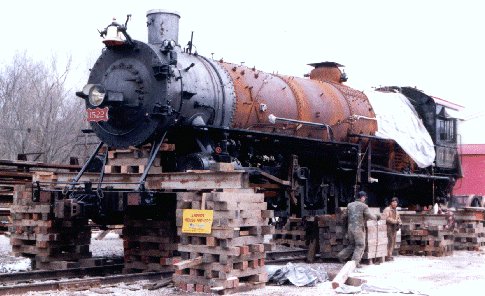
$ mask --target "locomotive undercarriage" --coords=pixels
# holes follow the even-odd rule
[[[306,139],[298,139],[284,136],[270,137],[265,133],[238,131],[228,132],[222,129],[193,129],[194,137],[175,138],[174,144],[177,148],[177,154],[173,151],[163,151],[158,159],[166,174],[189,170],[209,170],[216,162],[232,162],[236,169],[247,173],[251,186],[265,193],[268,208],[275,211],[275,216],[286,217],[293,215],[300,217],[334,212],[337,207],[346,204],[354,196],[354,187],[357,169],[357,145],[345,143],[332,143]],[[116,224],[122,220],[123,214],[131,200],[138,199],[137,205],[151,206],[156,204],[159,193],[164,191],[163,185],[157,184],[157,176],[148,174],[144,180],[132,176],[128,179],[120,174],[115,177],[105,174],[84,173],[80,179],[72,174],[67,174],[55,184],[38,184],[34,187],[33,200],[38,199],[41,194],[50,195],[57,217],[68,219],[77,216],[84,216],[94,220],[101,224]],[[183,143],[186,138],[199,139],[199,143]],[[208,143],[204,147],[210,147],[203,151],[196,151],[201,147],[200,143]],[[180,130],[175,130],[172,134],[176,135]],[[185,130],[183,134],[187,135],[189,131]],[[167,139],[171,141],[169,134]]]
[[[284,217],[291,215],[302,217],[335,212],[338,207],[344,207],[352,200],[358,190],[366,190],[369,195],[369,206],[384,208],[393,196],[400,197],[400,206],[410,208],[418,208],[439,202],[445,205],[455,181],[453,174],[447,173],[438,167],[421,169],[415,166],[412,161],[394,141],[366,137],[357,144],[328,142],[263,133],[212,128],[202,130],[182,131],[188,138],[205,139],[199,141],[208,143],[220,150],[221,154],[227,153],[234,159],[238,160],[237,165],[249,172],[252,184],[266,194],[268,203],[275,211],[275,216]],[[378,147],[393,151],[390,155],[385,155]],[[198,167],[195,169],[209,169],[209,167]],[[211,161],[199,161],[200,165]],[[208,155],[206,150],[201,156]]]
[[[435,202],[443,201],[453,184],[453,179],[447,176],[434,176],[429,174],[391,171],[372,164],[369,149],[362,152],[361,145],[346,143],[330,142],[259,132],[205,127],[173,129],[167,136],[167,141],[178,148],[174,151],[162,151],[156,160],[166,174],[190,170],[212,170],[215,163],[232,163],[236,170],[247,172],[251,186],[264,193],[268,208],[275,211],[275,217],[286,218],[290,216],[304,217],[332,213],[352,200],[358,190],[366,190],[369,194],[369,206],[384,207],[391,196],[399,196],[404,207],[426,206]],[[148,166],[142,177],[118,178],[114,180],[103,173],[92,176],[87,181],[82,178],[73,184],[71,176],[64,179],[65,185],[45,191],[39,183],[34,189],[34,200],[41,194],[51,194],[58,218],[80,216],[91,218],[101,224],[116,224],[121,221],[128,205],[135,200],[137,205],[149,206],[160,203],[160,193],[165,191],[164,184],[160,184],[158,175],[148,175]],[[185,137],[176,137],[181,133]]]
[[[236,168],[248,172],[251,185],[264,193],[268,204],[268,208],[274,210],[277,217],[287,217],[291,215],[302,217],[334,212],[336,207],[344,205],[353,198],[358,168],[358,145],[346,143],[328,142],[267,133],[241,130],[228,130],[216,128],[208,129],[194,129],[190,132],[186,130],[180,133],[189,136],[185,138],[196,138],[198,143],[210,143],[215,152],[210,159],[202,160],[210,151],[204,151],[190,154],[192,158],[200,155],[199,167],[189,167],[191,169],[210,169],[210,166],[203,166],[211,161],[234,162]],[[187,143],[180,143],[177,138],[175,145],[188,147]],[[177,167],[180,171],[185,171],[188,167]]]

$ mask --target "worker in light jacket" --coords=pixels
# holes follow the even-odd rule
[[[347,209],[348,229],[347,233],[349,241],[349,245],[337,254],[339,260],[342,262],[346,261],[351,255],[356,264],[356,267],[360,267],[360,263],[365,249],[365,239],[366,235],[365,225],[367,220],[378,220],[380,215],[374,215],[370,213],[368,205],[366,203],[367,195],[365,191],[360,191],[357,196],[355,201],[348,204]]]
[[[390,202],[390,205],[384,209],[382,217],[386,221],[387,229],[388,242],[387,255],[385,258],[386,261],[390,261],[394,260],[392,255],[395,247],[396,241],[396,233],[400,228],[402,223],[400,217],[399,213],[397,211],[398,199],[397,197],[393,197]]]

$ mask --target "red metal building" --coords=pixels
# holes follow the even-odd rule
[[[458,180],[454,188],[453,193],[455,195],[470,195],[472,194],[485,196],[485,144],[461,144],[459,150],[461,157],[463,174],[463,178]]]

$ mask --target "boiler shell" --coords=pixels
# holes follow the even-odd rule
[[[244,66],[220,62],[221,66],[226,70],[233,82],[236,99],[235,111],[232,117],[231,128],[247,129],[320,139],[348,142],[354,142],[357,138],[348,136],[354,134],[373,135],[377,129],[377,124],[375,120],[375,114],[365,94],[340,83],[330,81],[301,78],[290,76],[270,74]],[[271,124],[268,119],[269,113],[281,118],[293,119],[307,122],[320,123],[330,126],[333,133],[333,139],[325,128],[313,127],[304,124],[284,123]]]

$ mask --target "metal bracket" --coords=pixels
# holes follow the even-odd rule
[[[69,192],[68,191],[72,190],[78,182],[79,180],[87,169],[90,164],[94,159],[103,145],[104,145],[104,142],[100,142],[93,153],[92,153],[90,157],[85,163],[79,172],[71,181],[69,185],[65,187],[62,191],[62,194],[65,195]],[[104,170],[104,166],[103,165],[103,169],[102,172]]]
[[[144,171],[142,175],[139,180],[139,190],[144,192],[145,188],[145,182],[149,171],[152,166],[157,154],[158,153],[163,142],[166,136],[167,132],[166,131],[158,142],[156,142],[156,141],[152,143],[152,146],[149,159]]]

